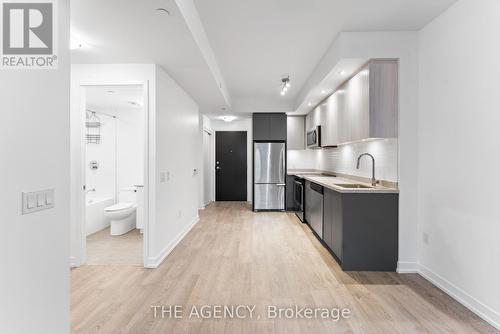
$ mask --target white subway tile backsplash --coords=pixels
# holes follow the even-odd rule
[[[382,139],[371,141],[348,144],[335,148],[315,150],[288,151],[287,165],[289,169],[316,169],[358,176],[371,178],[371,160],[367,157],[363,157],[361,161],[359,170],[355,169],[358,156],[365,152],[371,154],[375,157],[376,165],[376,179],[398,182],[398,139]]]
[[[320,167],[318,159],[318,155],[319,151],[315,150],[287,150],[287,169],[320,169]]]

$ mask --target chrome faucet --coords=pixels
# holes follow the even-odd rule
[[[356,168],[359,169],[360,167],[360,159],[364,156],[369,156],[372,160],[372,186],[376,186],[378,182],[375,178],[375,159],[372,154],[367,153],[363,153],[358,157],[357,162]]]
[[[90,192],[94,192],[97,190],[94,188],[90,189],[89,189],[84,192],[87,194]]]

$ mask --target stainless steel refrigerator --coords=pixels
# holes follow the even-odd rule
[[[286,164],[286,151],[284,142],[278,142],[266,143],[254,142],[254,210],[284,210],[285,208]]]

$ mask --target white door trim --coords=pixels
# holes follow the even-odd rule
[[[150,210],[150,198],[152,190],[150,180],[150,169],[154,162],[154,157],[151,153],[151,135],[150,130],[154,125],[154,117],[151,117],[149,99],[150,91],[150,83],[148,79],[147,81],[126,81],[122,82],[104,81],[93,81],[80,83],[78,86],[78,102],[79,117],[77,122],[71,122],[70,129],[72,136],[76,133],[79,137],[78,146],[73,148],[72,157],[72,172],[79,171],[75,173],[75,180],[71,187],[71,197],[72,207],[76,208],[75,212],[71,213],[76,217],[74,221],[76,235],[72,236],[78,244],[78,252],[70,258],[70,267],[76,267],[80,266],[86,262],[86,242],[85,213],[86,207],[84,186],[85,182],[85,115],[86,107],[85,102],[86,98],[85,93],[85,88],[89,86],[116,86],[139,85],[143,86],[144,112],[145,121],[144,134],[144,204],[145,208],[144,213],[143,250],[143,264],[145,264],[149,254],[150,232],[149,234]]]
[[[211,202],[215,201],[215,167],[214,169],[215,163],[215,132],[209,129],[204,127],[202,132],[206,132],[210,135],[209,148],[209,167],[211,171],[210,176],[210,186],[211,190],[210,197],[208,202],[205,202],[205,182],[203,182],[203,202],[204,207],[210,203]],[[206,167],[205,165],[204,168]]]

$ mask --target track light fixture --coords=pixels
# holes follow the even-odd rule
[[[291,85],[290,82],[290,77],[288,76],[281,78],[282,85],[280,86],[282,87],[280,95],[281,94],[283,96],[286,94]]]

